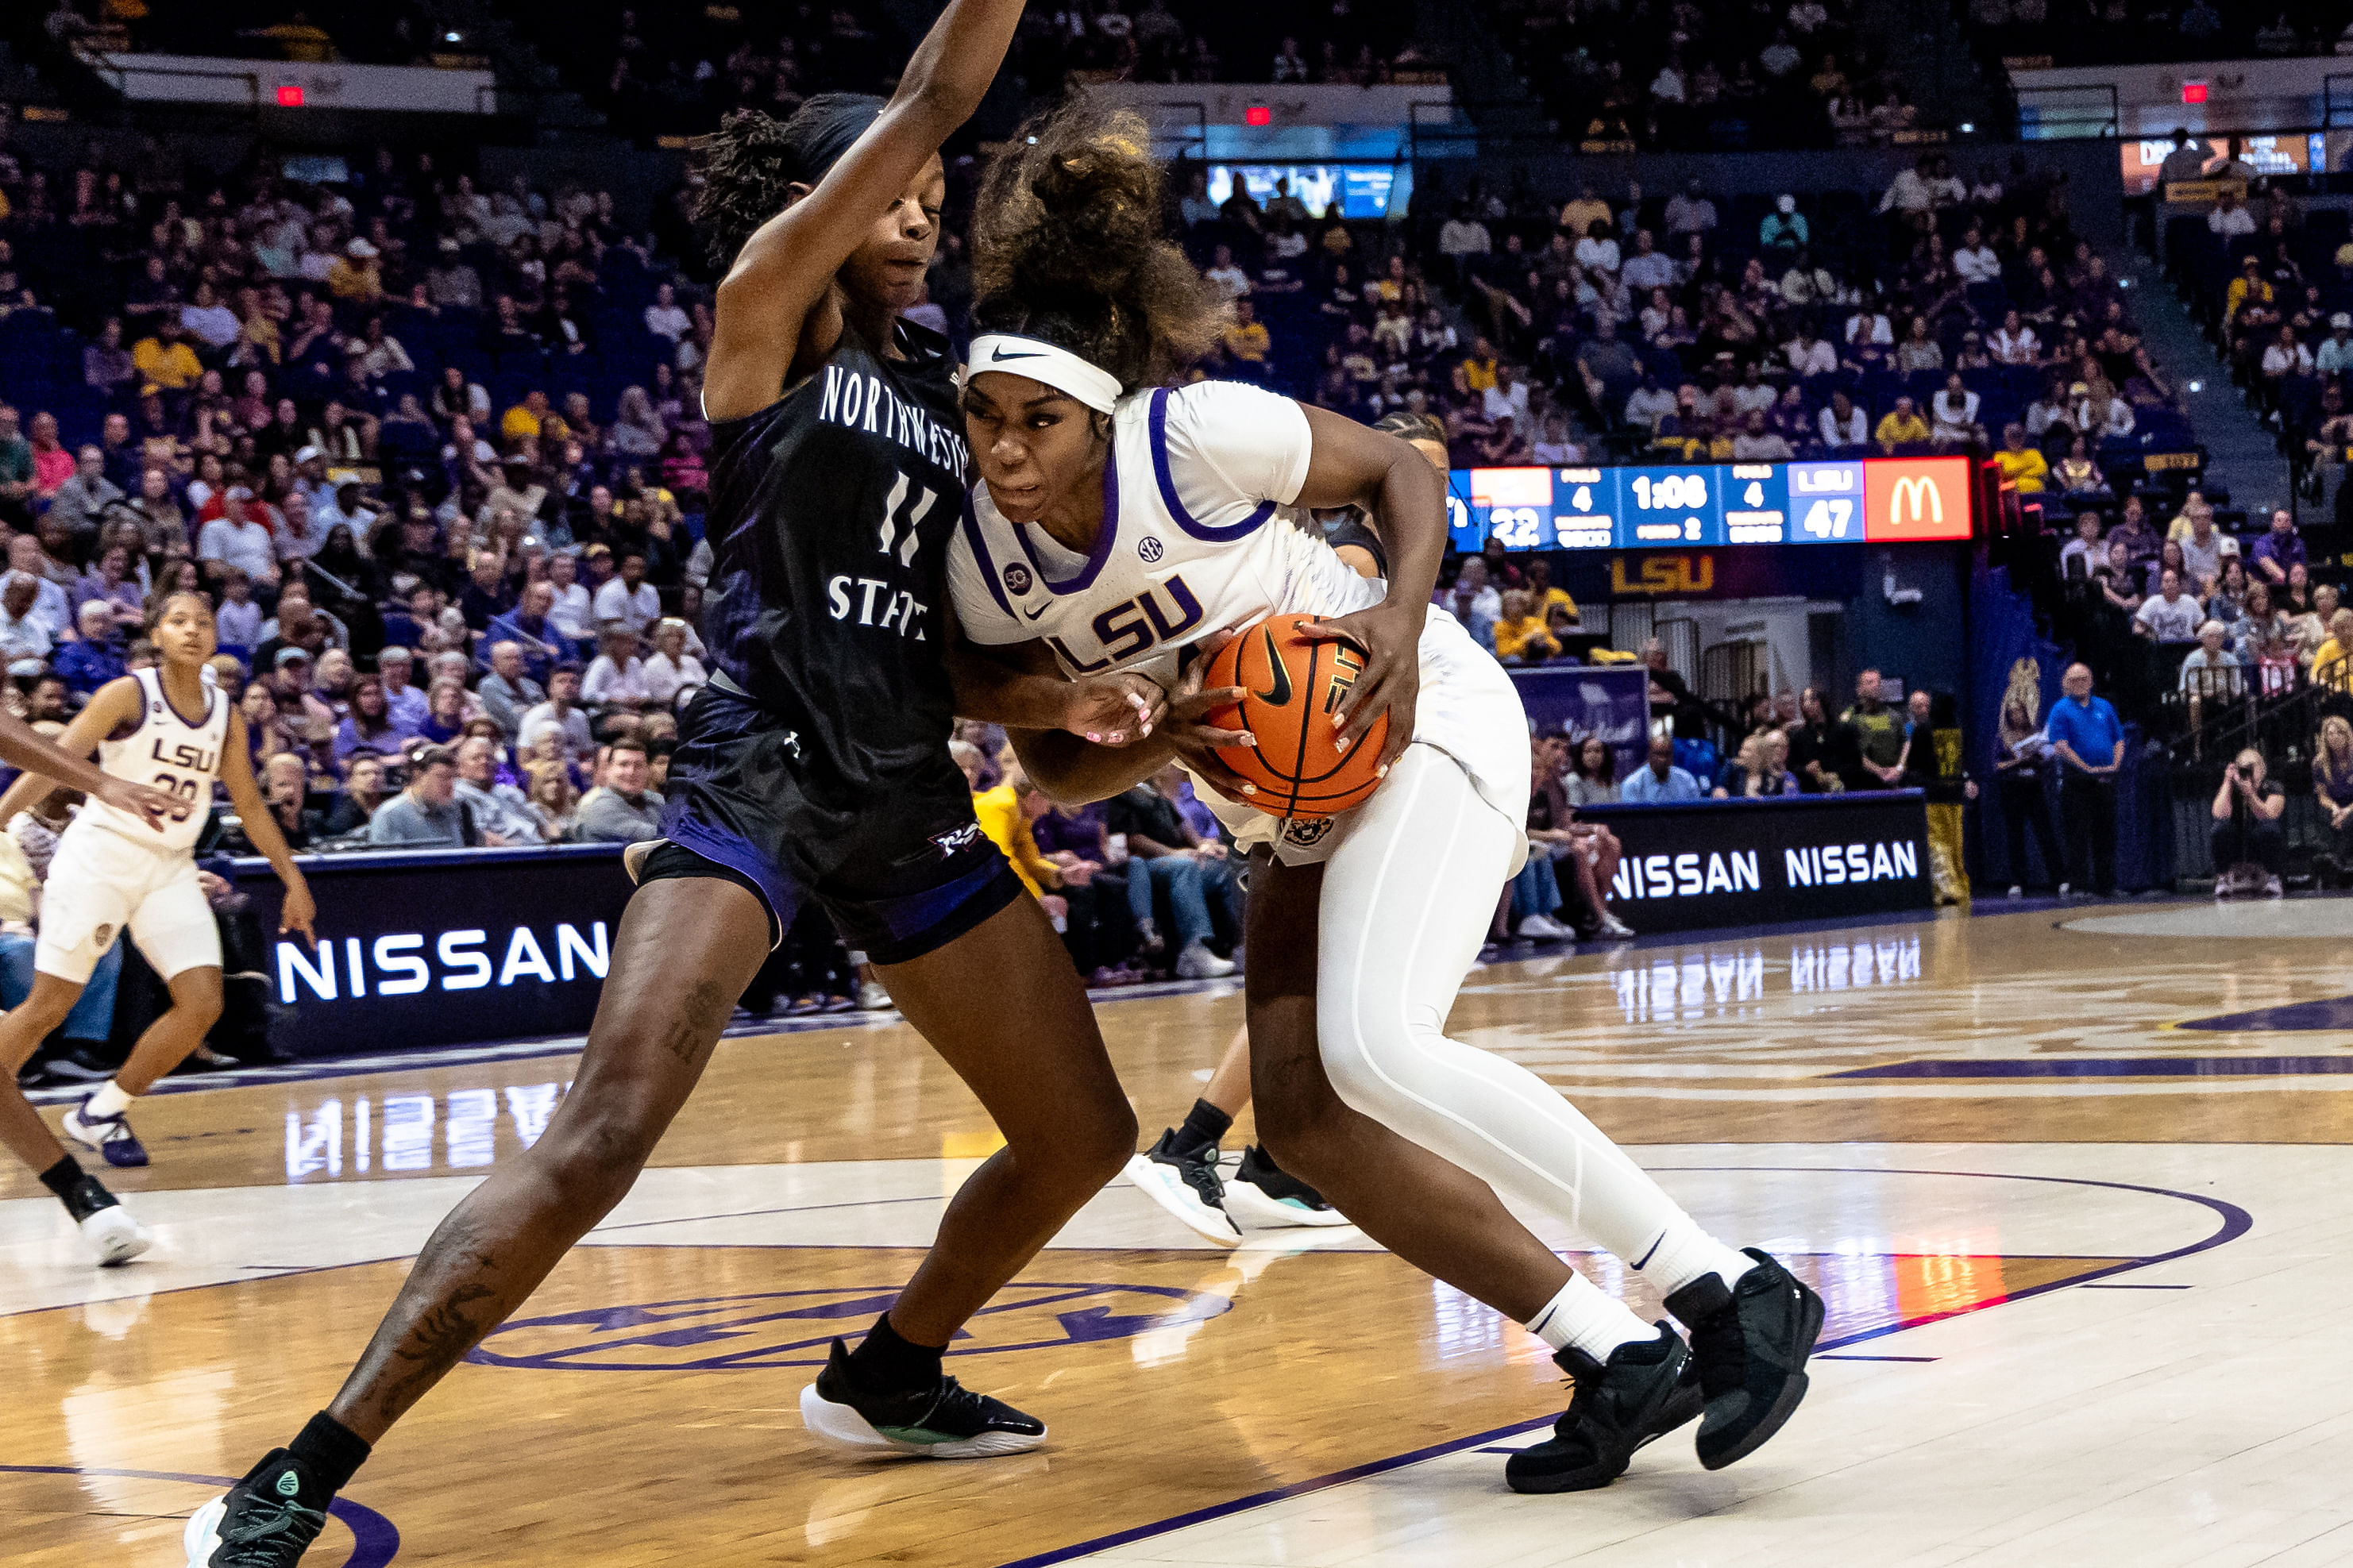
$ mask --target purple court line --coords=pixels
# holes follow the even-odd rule
[[[2094,1283],[2082,1287],[2085,1289],[2099,1289],[2185,1290],[2193,1288],[2186,1284],[2127,1283]]]
[[[1692,1167],[1661,1168],[1689,1172],[1764,1172],[1959,1176],[2101,1188],[2176,1198],[2205,1206],[2221,1218],[2221,1226],[2206,1238],[2164,1253],[2125,1261],[2090,1273],[2025,1289],[1964,1307],[1852,1334],[1817,1347],[1816,1355],[1964,1314],[2197,1254],[2235,1240],[2252,1227],[2252,1215],[2233,1204],[2206,1196],[2137,1184],[2084,1179],[1992,1173],[1804,1166],[1800,1167]],[[999,1568],[1041,1568],[1395,1470],[1552,1426],[1555,1416],[1509,1425],[1356,1466],[1003,1563]]]
[[[329,1504],[329,1511],[351,1528],[356,1544],[342,1568],[382,1568],[392,1561],[400,1545],[399,1531],[383,1514],[339,1497]],[[234,1478],[111,1468],[0,1464],[0,1474],[55,1475],[155,1480],[188,1484],[224,1491],[237,1483]]]
[[[2353,1056],[2269,1056],[2258,1057],[2049,1058],[1921,1058],[1821,1074],[1825,1079],[1853,1080],[1904,1079],[1983,1079],[2117,1078],[2187,1078],[2321,1075],[2353,1073]]]
[[[1943,1358],[1929,1356],[1871,1355],[1818,1354],[1809,1359],[1825,1361],[1878,1363],[1933,1363]]]

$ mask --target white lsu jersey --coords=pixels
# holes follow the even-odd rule
[[[1213,636],[1284,613],[1343,616],[1380,602],[1383,588],[1345,566],[1324,541],[1287,521],[1308,472],[1313,440],[1304,412],[1293,401],[1242,384],[1202,382],[1179,389],[1153,389],[1126,395],[1116,408],[1104,478],[1104,524],[1089,557],[1066,550],[1037,525],[1012,525],[997,511],[984,486],[975,486],[948,557],[948,583],[963,633],[977,644],[1002,646],[1042,639],[1072,678],[1132,669],[1174,688],[1187,649]],[[1529,775],[1527,721],[1508,675],[1442,608],[1431,607],[1420,647],[1422,684],[1413,739],[1445,751],[1468,771],[1481,795],[1517,825],[1525,821]],[[1276,840],[1281,823],[1203,788],[1199,795],[1245,844]],[[1283,846],[1305,849],[1323,837],[1322,824],[1301,823]]]
[[[206,707],[199,719],[179,713],[163,691],[159,669],[151,667],[132,673],[143,697],[141,721],[130,733],[100,742],[97,764],[108,774],[177,796],[185,805],[157,833],[143,820],[92,798],[84,805],[74,824],[105,827],[142,847],[163,851],[192,850],[208,817],[228,724],[229,703],[208,669],[202,678]]]

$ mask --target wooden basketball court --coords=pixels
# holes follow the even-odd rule
[[[1831,1317],[1810,1399],[1780,1437],[1735,1469],[1703,1472],[1679,1433],[1603,1493],[1521,1499],[1502,1485],[1503,1453],[1542,1435],[1567,1392],[1533,1337],[1342,1229],[1255,1232],[1238,1252],[1208,1247],[1124,1182],[1105,1191],[951,1351],[951,1371],[1050,1422],[1041,1451],[999,1462],[849,1464],[812,1448],[796,1404],[831,1337],[871,1321],[929,1237],[945,1194],[994,1144],[988,1122],[912,1031],[889,1019],[734,1037],[623,1208],[378,1449],[309,1561],[327,1564],[1008,1564],[1073,1561],[1236,1565],[2061,1562],[2337,1563],[2353,1559],[2353,1378],[2339,1350],[2353,1221],[2353,900],[2263,905],[1981,906],[1990,912],[1820,930],[1716,933],[1493,964],[1473,973],[1451,1027],[1551,1079],[1726,1240],[1771,1248],[1825,1294]],[[562,1046],[273,1075],[155,1097],[137,1115],[155,1163],[114,1184],[162,1239],[146,1259],[101,1273],[28,1174],[0,1171],[0,1531],[11,1565],[175,1564],[185,1516],[328,1400],[433,1225],[484,1171],[538,1135],[571,1074]],[[1237,985],[1103,1000],[1102,1023],[1147,1133],[1182,1116],[1240,1016]],[[1647,1314],[1658,1304],[1586,1240],[1535,1217],[1536,1230]]]

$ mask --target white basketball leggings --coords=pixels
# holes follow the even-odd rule
[[[1444,1037],[1445,1019],[1481,947],[1524,834],[1478,795],[1461,763],[1428,744],[1412,745],[1328,859],[1321,899],[1317,1016],[1321,1058],[1335,1092],[1346,1104],[1506,1193],[1522,1196],[1600,1244],[1667,1292],[1712,1269],[1736,1277],[1750,1261],[1706,1236],[1652,1180],[1557,1092],[1525,1067]]]

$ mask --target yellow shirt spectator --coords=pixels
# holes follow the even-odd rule
[[[1508,659],[1535,657],[1552,658],[1560,652],[1559,645],[1551,636],[1542,616],[1529,615],[1514,618],[1499,618],[1494,625],[1495,650],[1499,658]]]
[[[1233,358],[1253,363],[1264,363],[1271,351],[1271,336],[1264,323],[1252,321],[1229,324],[1223,330],[1223,341],[1227,351]]]
[[[1466,387],[1473,393],[1482,393],[1497,386],[1496,360],[1492,356],[1482,359],[1475,356],[1466,356],[1461,363],[1465,374]]]
[[[201,377],[203,368],[196,355],[185,341],[174,338],[168,342],[152,336],[140,340],[132,349],[133,364],[142,378],[168,391],[185,391]]]
[[[2273,287],[2268,281],[2252,275],[2242,275],[2231,282],[2226,292],[2226,320],[2234,320],[2242,307],[2251,300],[2257,304],[2270,304],[2274,299]]]
[[[2000,449],[1993,455],[2006,479],[2010,480],[2021,494],[2041,493],[2044,489],[2049,468],[2048,461],[2038,448],[2029,447],[2019,450]]]
[[[1565,204],[1559,217],[1560,227],[1574,239],[1587,238],[1593,222],[1612,223],[1612,212],[1608,203],[1596,197],[1581,196]]]
[[[357,260],[348,257],[337,257],[329,266],[326,282],[331,292],[339,299],[370,303],[382,298],[383,290],[379,264],[372,258]]]
[[[501,418],[501,433],[510,445],[525,437],[539,437],[543,429],[543,416],[535,412],[526,404],[518,404],[509,408]]]
[[[1581,614],[1576,602],[1567,591],[1556,585],[1547,585],[1539,602],[1533,607],[1539,617],[1548,619],[1551,611],[1556,605],[1563,608],[1571,619],[1581,619]]]
[[[1926,443],[1930,438],[1930,427],[1916,411],[1895,410],[1883,416],[1875,428],[1874,438],[1884,449],[1908,443]]]
[[[987,837],[1007,855],[1017,875],[1034,898],[1060,884],[1060,869],[1039,852],[1029,822],[1014,785],[1009,782],[972,796],[976,819]]]
[[[2337,683],[2347,678],[2348,658],[2353,658],[2353,650],[2332,637],[2320,645],[2316,653],[2311,674],[2316,682]]]

